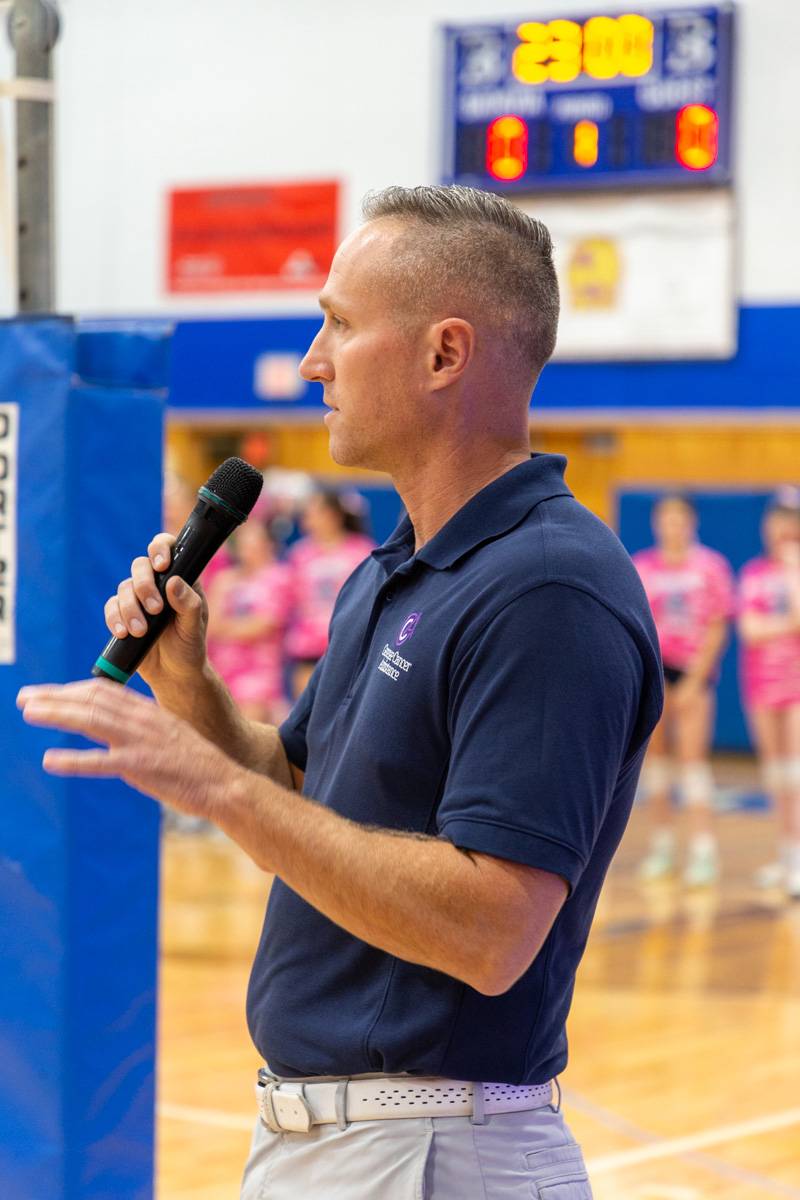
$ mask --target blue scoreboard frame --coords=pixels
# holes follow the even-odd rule
[[[445,28],[446,76],[443,181],[503,191],[571,190],[594,188],[725,184],[731,182],[733,9],[732,3],[694,7],[593,14],[585,17],[526,20]]]

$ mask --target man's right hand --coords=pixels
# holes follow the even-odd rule
[[[208,609],[204,592],[198,583],[193,589],[177,576],[169,580],[166,590],[167,599],[176,614],[140,665],[139,672],[153,690],[187,682],[203,670],[206,660],[206,636]],[[142,636],[146,632],[145,613],[155,614],[163,609],[163,601],[155,583],[155,572],[168,569],[175,537],[167,533],[160,533],[149,543],[147,555],[134,559],[131,568],[131,576],[120,583],[116,594],[106,602],[104,614],[109,631],[118,638]]]

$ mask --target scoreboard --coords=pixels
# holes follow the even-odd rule
[[[734,12],[731,4],[547,19],[546,15],[504,24],[489,23],[445,28],[446,72],[443,180],[499,191],[718,184],[731,181],[731,85]]]

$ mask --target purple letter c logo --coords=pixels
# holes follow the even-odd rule
[[[398,646],[402,645],[412,637],[421,616],[421,612],[412,612],[405,621],[394,643]]]

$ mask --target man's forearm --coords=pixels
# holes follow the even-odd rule
[[[251,721],[242,715],[224,684],[210,665],[206,664],[202,672],[191,685],[165,682],[152,688],[154,695],[160,706],[185,720],[204,737],[220,748],[230,757],[247,769],[266,776],[282,786],[292,789],[293,783],[286,755],[276,727]]]
[[[539,951],[568,893],[568,883],[557,873],[482,853],[461,851],[446,840],[413,833],[372,828],[353,821],[263,776],[263,758],[286,762],[276,731],[244,723],[221,685],[205,674],[194,686],[162,698],[174,704],[175,712],[104,679],[22,688],[17,699],[27,723],[81,734],[97,744],[94,748],[56,747],[47,750],[43,763],[51,774],[122,778],[133,787],[182,812],[211,819],[226,832],[266,871],[271,871],[328,918],[358,938],[397,957],[442,971],[490,995],[505,991],[523,974]],[[245,768],[220,747],[226,741],[238,746],[240,756],[258,759],[255,769]],[[200,731],[213,732],[217,723],[215,743]]]
[[[568,890],[562,879],[545,872],[536,872],[542,903],[531,904],[529,868],[526,883],[521,880],[522,868],[477,854],[465,854],[446,840],[367,827],[349,820],[307,798],[244,775],[239,782],[220,791],[215,810],[207,813],[264,868],[278,875],[294,891],[329,918],[355,936],[399,958],[443,971],[488,994],[505,990],[526,968],[542,942]]]

